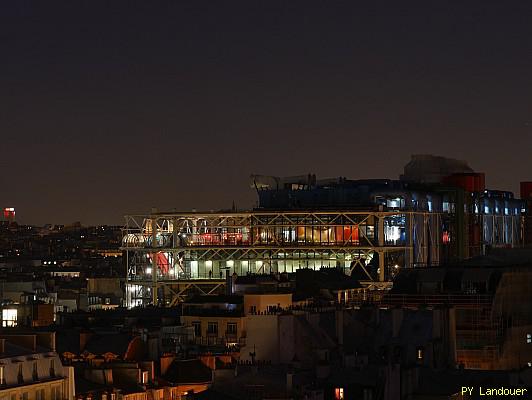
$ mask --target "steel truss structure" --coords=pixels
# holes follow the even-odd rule
[[[191,290],[206,293],[216,293],[225,282],[224,278],[235,273],[240,274],[295,272],[299,268],[319,269],[323,267],[339,268],[350,274],[356,273],[360,281],[368,287],[386,288],[399,268],[439,264],[440,259],[442,232],[440,213],[420,211],[323,211],[314,212],[294,211],[288,212],[255,211],[222,213],[158,213],[126,216],[122,246],[127,262],[127,278],[126,305],[133,306],[153,304],[172,305],[179,301]]]

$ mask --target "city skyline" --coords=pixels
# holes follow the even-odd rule
[[[429,153],[467,160],[474,170],[486,173],[487,186],[518,192],[518,182],[532,179],[529,150],[532,146],[532,123],[529,106],[532,59],[532,28],[528,22],[531,5],[514,2],[513,6],[472,2],[455,6],[430,5],[408,8],[391,2],[382,6],[342,4],[332,8],[323,4],[267,2],[264,6],[238,2],[230,5],[192,4],[93,3],[89,6],[68,3],[42,6],[31,3],[6,4],[0,20],[1,49],[6,61],[0,65],[2,92],[0,96],[0,129],[3,143],[0,205],[16,207],[19,222],[36,224],[81,222],[85,224],[123,223],[123,214],[149,211],[153,206],[163,210],[206,210],[232,207],[233,200],[240,209],[252,207],[256,198],[249,186],[250,173],[285,176],[314,173],[321,177],[376,178],[397,178],[412,154]]]
[[[455,399],[486,394],[523,397],[532,392],[532,113],[532,2],[471,0],[466,2],[246,1],[99,0],[42,2],[18,0],[0,7],[0,400],[256,400]]]

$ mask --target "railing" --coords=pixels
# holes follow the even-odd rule
[[[407,294],[372,293],[357,295],[346,303],[353,306],[360,306],[366,304],[374,304],[382,306],[399,307],[418,306],[422,305],[431,306],[450,306],[471,307],[488,306],[492,304],[493,296],[489,295],[438,294]]]
[[[238,343],[238,337],[236,333],[226,333],[225,338],[225,340],[229,343]]]
[[[348,247],[374,247],[378,241],[377,235],[368,235],[351,225],[326,225],[300,226],[293,225],[286,231],[270,227],[255,227],[253,235],[249,231],[245,233],[212,233],[190,234],[184,239],[180,237],[175,243],[172,233],[162,233],[157,235],[157,240],[153,242],[151,233],[126,233],[122,239],[121,250],[148,250],[152,249],[161,250],[168,248],[198,248],[221,247],[273,247],[329,247],[333,246]],[[403,247],[408,243],[404,237],[399,239],[384,238],[384,247]]]
[[[229,346],[227,345],[236,346],[245,346],[246,342],[246,337],[240,337],[239,339],[237,335],[226,335],[225,337],[209,336],[209,333],[207,337],[194,337],[193,344],[204,346]]]

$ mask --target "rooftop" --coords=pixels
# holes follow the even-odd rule
[[[210,383],[213,379],[211,370],[198,359],[193,359],[191,360],[174,360],[169,367],[163,377],[163,379],[173,384],[189,384]]]

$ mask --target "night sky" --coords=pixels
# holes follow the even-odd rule
[[[314,172],[320,177],[397,178],[413,153],[430,153],[468,160],[473,169],[486,172],[488,187],[517,191],[519,180],[532,180],[532,1],[388,2],[238,1],[50,1],[31,2],[18,0],[1,2],[0,9],[0,206],[16,206],[18,221],[32,224],[82,222],[86,224],[122,223],[122,214],[158,210],[203,210],[230,208],[233,200],[240,209],[252,206],[256,196],[249,186],[250,173],[285,176]]]

